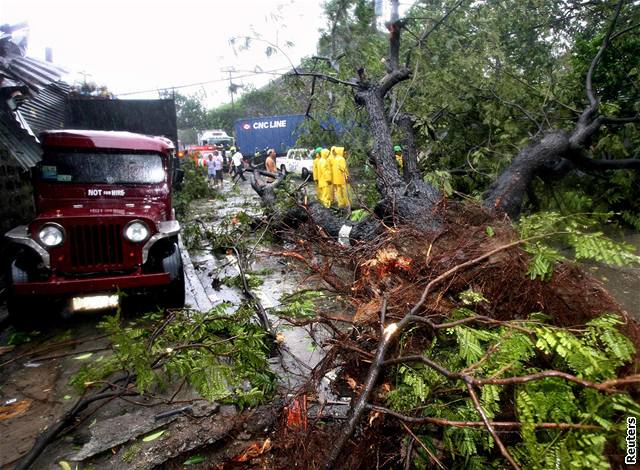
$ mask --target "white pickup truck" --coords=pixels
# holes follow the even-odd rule
[[[276,158],[276,167],[285,174],[289,172],[299,175],[304,179],[306,179],[312,175],[313,167],[313,151],[305,148],[296,148],[292,149],[289,149],[285,157],[280,157]]]

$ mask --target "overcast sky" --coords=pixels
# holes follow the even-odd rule
[[[0,0],[0,24],[26,21],[30,24],[28,56],[43,59],[45,47],[52,47],[54,63],[74,72],[84,72],[87,80],[107,87],[122,98],[157,98],[157,91],[140,94],[121,95],[138,91],[168,88],[202,82],[215,82],[179,89],[185,93],[205,92],[207,105],[211,106],[229,101],[227,70],[232,69],[236,84],[264,85],[273,75],[254,73],[258,70],[284,72],[289,68],[289,61],[281,52],[266,56],[267,43],[254,42],[249,50],[235,52],[229,41],[233,36],[259,36],[282,47],[290,60],[296,63],[303,57],[315,53],[320,28],[326,26],[320,0],[181,0],[172,2],[163,0]],[[81,80],[83,75],[75,74],[72,79]],[[295,45],[289,47],[284,46],[288,40]]]

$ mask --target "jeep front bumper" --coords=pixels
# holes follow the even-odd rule
[[[170,284],[170,277],[168,273],[162,273],[144,274],[140,273],[123,276],[115,276],[95,278],[77,279],[54,278],[48,281],[16,283],[12,286],[13,294],[21,296],[49,296],[69,294],[85,294],[90,293],[113,292],[119,290],[136,289],[166,285]]]

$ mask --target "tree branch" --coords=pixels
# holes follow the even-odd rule
[[[583,113],[580,118],[581,122],[586,123],[596,111],[598,107],[598,101],[594,93],[592,80],[594,72],[601,59],[601,58],[611,41],[611,37],[613,33],[624,2],[624,0],[620,0],[617,5],[615,13],[605,37],[596,55],[591,62],[586,78],[585,84],[586,92],[590,105]]]
[[[581,169],[595,171],[622,169],[640,169],[640,158],[633,158],[613,160],[598,160],[587,157],[582,154],[571,155],[569,160]]]
[[[520,240],[500,246],[466,262],[457,265],[430,281],[425,288],[420,299],[404,316],[399,322],[390,324],[385,327],[382,337],[378,344],[375,357],[372,362],[361,393],[354,405],[346,425],[342,428],[334,442],[324,467],[328,469],[333,468],[345,445],[353,433],[355,428],[367,406],[369,398],[374,388],[382,368],[386,363],[385,359],[388,350],[395,340],[412,322],[412,316],[416,314],[425,302],[432,288],[461,270],[481,262],[495,254],[510,249],[532,239],[527,240]],[[450,372],[440,366],[438,366],[445,374]]]
[[[520,466],[515,461],[497,434],[486,414],[471,383],[466,380],[466,386],[475,407],[490,434],[491,434],[499,449],[504,458],[505,458],[515,470],[520,470]]]
[[[382,98],[384,98],[390,89],[402,81],[406,80],[410,77],[411,73],[410,69],[405,67],[401,67],[390,72],[385,75],[380,81],[377,88],[378,95]]]
[[[367,408],[396,418],[402,421],[418,424],[430,424],[439,426],[483,428],[487,425],[482,421],[454,421],[441,418],[427,417],[418,417],[408,416],[394,411],[388,408],[376,405],[368,405]],[[565,423],[528,423],[525,425],[538,429],[554,429],[569,430],[573,429],[586,430],[602,430],[600,426],[594,425]],[[496,429],[504,430],[517,429],[522,427],[524,423],[518,422],[507,422],[493,421],[489,423]]]
[[[430,29],[425,30],[421,36],[416,44],[416,47],[421,45],[425,41],[426,41],[431,34],[445,21],[446,21],[451,14],[462,5],[465,0],[459,0],[452,8],[445,13],[443,17],[442,17],[437,21],[435,23]]]
[[[335,57],[317,56],[312,56],[312,60],[320,61],[324,61],[328,63],[331,67],[333,69],[337,72],[339,72],[339,66],[338,62],[341,58],[345,56],[345,53],[340,53],[342,54],[339,54]]]
[[[343,80],[324,74],[316,72],[303,72],[295,70],[293,72],[285,75],[286,76],[306,76],[315,77],[329,82],[357,88],[360,87],[358,83],[354,81],[347,81]]]
[[[564,372],[552,370],[521,376],[509,377],[500,379],[494,378],[476,378],[468,374],[449,370],[432,360],[422,355],[413,355],[409,356],[403,356],[384,361],[381,365],[386,366],[410,362],[418,362],[426,365],[451,380],[462,380],[471,385],[477,386],[490,385],[508,385],[525,383],[552,377],[561,378],[585,387],[608,393],[619,392],[614,388],[617,386],[640,382],[640,375],[633,375],[619,379],[614,379],[599,383],[591,382]]]

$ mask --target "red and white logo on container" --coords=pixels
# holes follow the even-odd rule
[[[242,128],[245,130],[249,130],[251,129],[251,125],[248,123],[246,123],[242,125]]]

